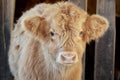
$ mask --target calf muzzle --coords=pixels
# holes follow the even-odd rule
[[[59,63],[64,64],[72,64],[78,62],[78,56],[76,52],[60,52],[58,56],[57,55],[57,60],[55,60]]]

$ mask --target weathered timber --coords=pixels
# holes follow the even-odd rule
[[[6,67],[6,63],[5,58],[6,58],[4,52],[5,54],[5,50],[4,39],[4,23],[3,25],[4,21],[3,23],[4,18],[3,15],[4,13],[3,0],[0,0],[0,80],[5,80],[6,73],[5,75],[6,71],[5,73],[6,70],[5,65]]]
[[[0,3],[0,62],[1,60],[0,65],[0,80],[11,80],[12,79],[9,68],[8,63],[8,52],[10,41],[10,32],[13,25],[14,11],[15,0],[1,0]]]
[[[110,24],[110,26],[108,30],[105,35],[96,42],[95,53],[95,63],[94,76],[94,80],[114,80],[114,65],[115,49],[115,0],[97,0],[97,13],[105,17],[109,20]]]

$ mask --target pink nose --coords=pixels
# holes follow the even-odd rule
[[[60,56],[59,54],[59,58],[58,62],[64,64],[69,64],[76,63],[78,61],[78,57],[76,52],[62,52]]]
[[[61,58],[63,61],[70,60],[74,61],[76,59],[76,55],[75,54],[71,54],[67,53],[69,54],[63,54],[62,53]]]

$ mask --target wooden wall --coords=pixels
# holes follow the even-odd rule
[[[9,47],[10,41],[10,32],[12,31],[10,31],[12,27],[13,23],[14,13],[14,7],[15,1],[13,0],[0,0],[0,80],[11,80],[12,78],[9,70],[8,61],[8,55],[7,55]]]

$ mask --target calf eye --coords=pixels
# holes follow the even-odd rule
[[[83,33],[83,32],[82,30],[80,33],[80,37]]]
[[[50,35],[53,36],[54,36],[54,32],[50,32]]]

